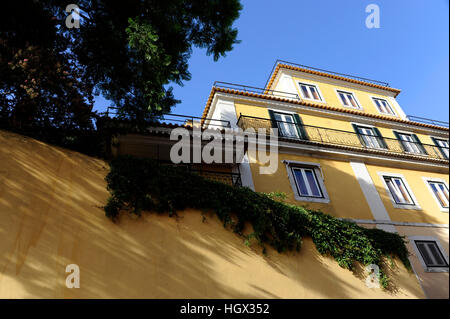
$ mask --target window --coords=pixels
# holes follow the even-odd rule
[[[273,112],[273,115],[275,119],[277,126],[279,129],[279,133],[281,136],[288,137],[299,138],[299,136],[296,123],[295,123],[293,115],[289,114]]]
[[[354,124],[354,128],[360,139],[363,145],[369,148],[387,148],[382,137],[380,133],[376,128],[372,127],[365,126],[359,125]]]
[[[337,91],[343,105],[349,107],[360,108],[355,98],[352,93],[341,91]]]
[[[444,139],[434,138],[432,137],[433,140],[436,146],[438,146],[443,156],[447,159],[449,159],[449,141]]]
[[[414,244],[415,244],[419,253],[423,263],[425,264],[426,268],[448,268],[448,263],[445,257],[441,251],[436,241],[430,240],[414,240]]]
[[[447,186],[444,182],[428,180],[428,182],[429,186],[433,193],[435,197],[443,209],[444,208],[449,208],[449,191]]]
[[[410,193],[404,183],[402,179],[403,178],[398,177],[384,176],[384,179],[390,193],[396,204],[405,205],[415,205]]]
[[[290,183],[296,200],[300,201],[304,201],[326,203],[330,202],[324,183],[322,171],[319,164],[307,162],[289,161],[282,161],[285,163]]]
[[[293,167],[292,169],[298,192],[300,196],[311,197],[316,197],[323,198],[323,196],[314,171],[312,168],[307,168]]]
[[[420,154],[426,154],[425,150],[421,144],[418,138],[413,134],[395,132],[403,147],[406,152]]]
[[[377,108],[380,113],[392,115],[396,115],[391,107],[387,101],[383,99],[376,98],[372,98]]]
[[[304,99],[314,100],[317,101],[322,101],[322,99],[318,90],[316,86],[314,85],[307,84],[303,83],[298,83],[299,85],[301,94]]]

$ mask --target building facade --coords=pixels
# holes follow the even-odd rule
[[[449,234],[448,230],[449,212],[449,129],[447,123],[416,118],[407,116],[395,98],[401,92],[385,83],[284,62],[277,62],[265,87],[261,88],[218,82],[213,87],[203,114],[203,124],[207,126],[215,120],[230,123],[231,128],[252,129],[266,129],[268,134],[276,132],[278,136],[278,168],[273,174],[260,174],[261,161],[251,153],[246,154],[236,170],[240,173],[240,183],[259,192],[284,192],[287,196],[286,202],[319,210],[339,218],[352,220],[365,227],[375,227],[403,235],[409,240],[410,259],[416,276],[427,298],[449,298]]]

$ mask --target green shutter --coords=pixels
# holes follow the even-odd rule
[[[416,143],[420,149],[422,153],[427,155],[428,154],[426,150],[423,145],[419,139],[416,134],[412,134],[412,136]]]
[[[436,138],[432,137],[431,138],[433,142],[439,150],[444,158],[447,159],[448,159],[447,155],[445,153],[442,148],[439,144]]]
[[[388,147],[385,140],[380,132],[378,128],[374,127],[373,126],[373,131],[374,131],[378,141],[383,148],[388,149]]]
[[[269,111],[269,115],[272,123],[272,127],[274,128],[278,128],[277,122],[275,118],[274,112],[271,110],[267,110]]]
[[[359,134],[358,126],[356,124],[352,124],[353,127],[355,132],[357,135],[362,145],[363,146],[365,147],[366,145],[360,133]]]
[[[401,146],[401,149],[402,147],[403,151],[406,151],[407,150],[401,139],[401,138],[398,132],[394,131],[393,131],[398,141]]]
[[[278,125],[277,122],[275,118],[274,112],[271,110],[267,110],[269,111],[269,115],[271,120],[272,125],[270,126],[275,129],[273,130],[276,130],[279,135],[280,133],[278,129]]]
[[[297,125],[297,129],[301,139],[305,140],[309,140],[308,136],[306,131],[302,120],[298,114],[294,114],[294,120]]]

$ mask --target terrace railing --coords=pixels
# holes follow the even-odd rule
[[[435,120],[417,116],[407,115],[407,118],[411,121],[434,125],[438,126],[445,127],[449,128],[449,122],[442,121],[438,120]]]
[[[213,128],[219,129],[228,128],[232,127],[230,121],[226,120],[215,119],[198,117],[194,116],[169,113],[163,113],[163,114],[155,118],[154,122],[157,124],[163,123],[176,125],[183,126],[189,126],[191,127],[197,125],[203,128]],[[108,107],[106,112],[100,113],[99,116],[113,117],[117,116],[117,107]]]
[[[301,99],[298,94],[294,93],[272,90],[245,85],[241,84],[230,83],[226,82],[217,81],[212,85],[215,87],[234,90],[246,92],[259,94],[263,95],[267,95],[279,97],[292,99],[297,100],[301,100]]]
[[[276,60],[275,64],[274,65],[270,74],[272,75],[277,65],[282,64],[289,65],[297,67],[304,69],[320,72],[334,75],[349,78],[356,80],[370,83],[386,87],[390,87],[389,83],[381,81],[365,78],[363,77],[346,74],[323,69],[313,67],[295,63],[282,60]],[[268,84],[270,77],[267,81],[265,87]]]
[[[301,140],[308,143],[318,143],[326,145],[331,145],[344,146],[362,149],[371,149],[399,154],[405,154],[437,159],[448,160],[449,149],[435,145],[413,142],[401,141],[397,139],[379,136],[362,134],[341,130],[294,123],[261,118],[249,116],[240,115],[237,125],[244,130],[248,128],[253,128],[256,132],[261,128],[266,130],[266,134],[271,134],[270,128],[276,129],[279,137],[287,139],[297,140]]]

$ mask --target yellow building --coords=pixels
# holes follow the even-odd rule
[[[448,216],[449,212],[449,134],[448,123],[407,116],[396,100],[400,90],[391,87],[385,83],[284,62],[277,62],[265,88],[261,88],[218,82],[213,87],[203,114],[204,123],[208,125],[210,119],[230,122],[232,128],[274,128],[278,134],[278,168],[274,174],[260,174],[259,169],[263,164],[254,156],[247,153],[239,167],[242,184],[260,192],[285,192],[289,203],[321,210],[338,218],[350,219],[365,227],[376,227],[406,236],[409,241],[410,259],[413,269],[427,298],[449,298],[448,258],[449,250]]]

